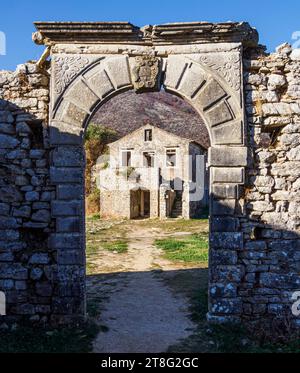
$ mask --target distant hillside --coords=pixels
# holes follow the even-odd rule
[[[200,116],[196,113],[192,107],[179,98],[171,94],[165,92],[137,94],[134,92],[126,92],[115,97],[103,105],[95,115],[92,121],[95,123],[100,124],[117,132],[120,137],[122,137],[144,125],[150,123],[158,127],[180,136],[196,141],[206,148],[208,148],[210,143],[208,133],[204,123]]]

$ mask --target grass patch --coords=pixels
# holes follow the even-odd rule
[[[93,322],[89,322],[79,327],[52,329],[47,329],[33,328],[29,326],[18,327],[15,331],[0,331],[0,353],[81,353],[87,353],[92,351],[92,344],[99,331],[99,327]]]
[[[102,243],[102,247],[106,250],[119,253],[124,253],[128,251],[128,242],[121,240],[118,240],[114,241]]]
[[[170,260],[176,261],[193,262],[208,262],[208,238],[207,234],[193,234],[189,236],[182,238],[171,238],[156,240],[155,244],[165,252],[165,257]]]
[[[95,213],[97,214],[90,215],[86,217],[87,221],[94,222],[92,221],[97,221],[101,219],[101,217],[99,213]]]

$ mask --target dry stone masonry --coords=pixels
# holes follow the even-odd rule
[[[258,33],[246,23],[224,23],[214,24],[202,22],[148,26],[140,29],[127,23],[37,23],[33,40],[47,48],[40,61],[19,66],[16,72],[0,72],[0,230],[0,290],[6,293],[8,302],[6,322],[24,317],[36,323],[65,323],[85,319],[85,282],[84,173],[83,133],[94,113],[110,98],[128,90],[135,90],[139,93],[164,89],[183,98],[197,110],[207,125],[211,142],[209,153],[210,179],[210,231],[209,320],[213,322],[243,321],[251,324],[261,321],[265,327],[274,318],[298,327],[299,321],[291,312],[293,291],[300,290],[300,241],[297,233],[300,225],[300,140],[300,54],[285,43],[269,56],[258,43]],[[51,57],[50,67],[45,59]]]
[[[49,94],[49,74],[34,63],[29,63],[18,66],[16,72],[0,72],[0,216],[0,289],[5,293],[7,302],[7,321],[15,321],[20,315],[28,315],[33,322],[47,322],[50,315],[54,293],[53,278],[53,266],[56,262],[56,253],[48,249],[48,236],[55,226],[51,217],[50,204],[55,195],[55,188],[49,184],[49,150],[47,146],[47,131],[46,127],[48,116]]]

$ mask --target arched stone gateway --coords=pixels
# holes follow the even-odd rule
[[[210,182],[210,219],[209,308],[208,319],[213,322],[242,321],[254,321],[260,318],[271,319],[283,310],[284,318],[292,316],[290,310],[292,293],[299,288],[299,240],[297,234],[299,204],[299,155],[293,147],[298,141],[300,109],[296,83],[289,76],[289,87],[285,76],[284,64],[289,64],[289,71],[299,71],[299,62],[286,45],[273,57],[266,56],[259,47],[257,32],[246,23],[190,23],[149,26],[140,29],[128,23],[35,23],[38,30],[33,39],[47,48],[39,63],[20,66],[16,73],[0,72],[0,173],[8,176],[0,181],[0,290],[5,293],[7,301],[7,315],[3,319],[14,322],[18,317],[28,316],[34,321],[61,323],[83,319],[85,315],[85,262],[84,169],[83,134],[93,115],[101,105],[120,93],[134,89],[137,94],[164,89],[187,100],[204,120],[210,135],[211,145],[209,152]],[[48,75],[42,64],[51,55],[50,83],[48,87]],[[282,125],[287,125],[280,139],[280,148],[272,147]],[[42,142],[39,130],[41,121],[45,123],[44,132],[46,141]],[[284,93],[284,102],[279,102]]]
[[[134,89],[139,93],[164,89],[185,99],[196,109],[205,121],[211,138],[211,148],[209,152],[209,163],[211,175],[211,202],[210,251],[211,271],[210,282],[211,294],[209,319],[221,320],[238,318],[242,311],[241,301],[236,292],[241,277],[235,274],[236,280],[228,279],[228,274],[224,272],[224,266],[219,269],[218,265],[237,264],[237,252],[243,247],[243,234],[238,231],[238,218],[243,215],[239,202],[245,179],[245,169],[248,155],[245,140],[245,133],[242,78],[242,58],[243,44],[256,40],[256,33],[245,24],[233,24],[224,31],[226,38],[216,43],[212,43],[209,35],[198,43],[195,37],[199,32],[205,32],[206,24],[166,25],[161,35],[172,32],[170,39],[165,40],[164,36],[156,37],[154,28],[151,35],[146,32],[137,36],[135,40],[128,38],[127,32],[134,32],[134,28],[128,24],[118,25],[118,31],[114,31],[114,25],[106,25],[111,34],[109,41],[101,42],[104,33],[98,24],[91,25],[85,36],[72,25],[67,26],[68,32],[63,41],[51,36],[54,30],[58,31],[63,25],[36,24],[41,33],[40,38],[53,45],[51,70],[53,71],[51,86],[50,143],[52,149],[51,182],[56,185],[57,191],[56,201],[52,201],[53,217],[58,220],[62,217],[72,219],[76,213],[82,221],[77,232],[70,226],[70,232],[55,232],[51,238],[52,248],[59,251],[58,268],[67,269],[66,264],[73,257],[72,265],[78,265],[72,277],[59,283],[63,292],[68,281],[78,282],[78,286],[84,287],[84,276],[78,274],[85,269],[79,261],[74,260],[74,255],[81,259],[85,244],[83,179],[84,169],[82,150],[82,137],[85,129],[94,113],[101,105],[112,97],[125,91]],[[74,294],[74,301],[82,306],[76,311],[80,314],[84,307],[84,298],[79,294]],[[93,40],[93,45],[89,39],[96,30],[99,34],[99,40]],[[175,35],[180,35],[183,26],[186,34],[184,41]],[[74,188],[81,191],[74,200]],[[74,44],[72,40],[81,40]],[[116,33],[116,41],[112,36]]]

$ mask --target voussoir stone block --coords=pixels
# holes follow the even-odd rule
[[[188,97],[193,98],[205,82],[206,75],[204,71],[200,66],[194,63],[190,65],[189,65],[186,69],[178,90],[184,95]]]
[[[196,98],[195,99],[195,103],[204,110],[208,109],[211,106],[216,102],[227,95],[225,91],[221,86],[215,79],[210,79],[200,91]]]
[[[132,84],[129,69],[128,57],[124,56],[120,56],[116,57],[111,57],[106,59],[105,62],[105,66],[106,64],[108,74],[111,80],[117,89],[127,86]]]
[[[66,99],[74,104],[88,112],[95,104],[99,99],[99,98],[82,80],[78,80],[80,81],[75,82],[69,90],[66,96]]]
[[[221,101],[213,106],[213,107],[205,112],[205,117],[208,121],[208,123],[211,127],[216,126],[220,124],[228,122],[232,120],[233,116],[226,102],[225,101]]]
[[[181,79],[184,73],[186,68],[187,68],[188,62],[186,59],[180,56],[174,56],[174,55],[168,57],[166,75],[164,83],[167,88],[176,89],[179,85]]]
[[[109,94],[113,92],[115,89],[112,84],[105,70],[101,69],[100,68],[97,72],[92,75],[88,77],[86,77],[87,81],[87,83],[91,88],[98,96],[99,97],[103,99],[104,98]]]

